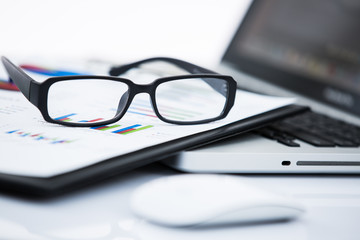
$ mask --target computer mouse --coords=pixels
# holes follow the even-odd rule
[[[153,223],[169,226],[178,227],[233,224],[242,223],[264,222],[294,219],[304,213],[304,207],[293,199],[266,191],[251,184],[245,177],[216,174],[182,174],[164,177],[150,181],[140,186],[133,192],[130,203],[132,211],[137,215]]]

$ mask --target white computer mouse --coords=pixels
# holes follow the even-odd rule
[[[260,189],[249,183],[245,177],[213,174],[183,174],[172,176],[159,178],[146,183],[137,188],[133,193],[131,199],[131,208],[135,214],[151,222],[163,225],[181,227],[200,225],[217,225],[283,220],[296,218],[304,212],[303,206],[292,199]]]

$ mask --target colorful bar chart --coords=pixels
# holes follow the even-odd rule
[[[198,115],[200,114],[197,112],[186,109],[174,108],[174,107],[163,104],[159,105],[158,104],[159,112],[160,110],[162,116],[166,118],[181,120],[188,119]],[[128,113],[136,114],[155,118],[157,117],[148,101],[137,99],[137,100],[133,102],[129,108]]]
[[[76,113],[70,113],[72,114],[68,114],[55,118],[54,120],[67,122],[68,121],[74,122],[75,121],[71,118],[69,117],[77,115]],[[87,120],[83,120],[77,122],[97,122],[103,120],[103,118],[95,118],[97,119]]]
[[[113,131],[113,133],[120,134],[121,134],[135,130],[135,128],[141,126],[140,124],[137,124],[123,128],[119,129],[120,130]]]
[[[64,122],[68,121],[72,121],[72,119],[68,117],[76,115],[76,113],[72,113],[70,114],[69,114],[55,118],[54,120],[61,121],[66,121]]]
[[[116,128],[117,127],[122,126],[120,125],[103,125],[101,126],[91,127],[91,129],[95,129],[97,130],[104,131]]]
[[[144,130],[151,128],[154,125],[147,125],[135,124],[126,126],[118,124],[113,124],[111,125],[104,125],[92,127],[89,128],[91,129],[100,131],[104,131],[112,130],[111,133],[125,135],[132,133],[138,132]],[[55,118],[55,120],[62,121],[73,121],[73,119],[69,117],[71,117],[77,115],[76,113],[71,113]],[[95,122],[103,120],[103,118],[95,118],[97,119],[89,120],[83,120],[77,122]]]
[[[93,127],[89,128],[92,129],[102,131],[113,130],[111,133],[120,134],[124,135],[136,132],[147,129],[153,127],[153,125],[149,125],[143,126],[140,124],[136,124],[124,127],[124,126],[116,124],[112,125],[105,125]],[[115,128],[119,128],[119,129],[118,129]],[[120,128],[118,127],[122,127]]]
[[[75,141],[76,140],[72,140],[62,139],[58,137],[49,137],[41,133],[32,133],[18,129],[16,130],[7,131],[6,134],[12,134],[16,135],[20,137],[29,137],[36,141],[46,141],[51,144],[57,144],[70,143]]]
[[[126,135],[132,133],[147,129],[153,127],[153,125],[148,125],[143,127],[137,128],[133,128],[126,130],[122,132],[118,132],[118,134]]]

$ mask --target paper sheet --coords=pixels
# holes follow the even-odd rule
[[[135,105],[140,102],[152,110],[147,96],[141,96],[134,99],[132,111],[127,112],[123,118],[118,122],[101,129],[67,127],[45,122],[40,113],[21,93],[12,91],[0,90],[0,172],[10,174],[38,177],[49,177],[88,166],[106,159],[124,154],[147,147],[218,127],[252,116],[293,103],[294,99],[265,96],[238,90],[235,104],[230,113],[225,119],[207,124],[183,126],[164,123],[151,114],[144,115],[137,111]],[[130,127],[134,130],[127,133],[119,130]]]

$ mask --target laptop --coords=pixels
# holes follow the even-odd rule
[[[192,149],[165,161],[168,166],[186,172],[229,173],[311,173],[360,174],[360,33],[360,4],[353,1],[298,0],[254,0],[250,6],[225,53],[218,72],[231,75],[237,80],[239,88],[272,95],[298,98],[298,104],[309,106],[311,110],[301,114],[292,116],[246,134],[233,137],[200,148]]]

